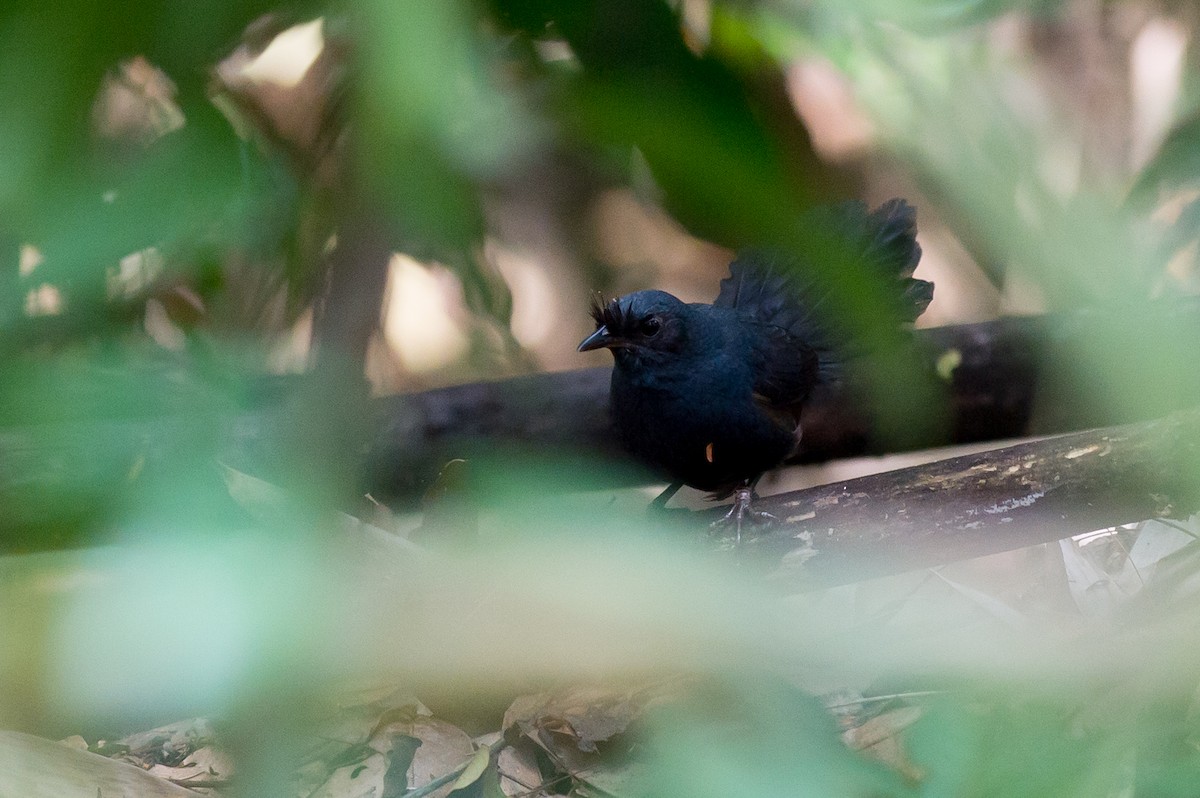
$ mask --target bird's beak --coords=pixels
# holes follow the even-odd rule
[[[582,352],[590,351],[602,348],[615,346],[617,342],[615,338],[609,334],[607,327],[602,325],[594,332],[582,341],[579,345],[577,351]]]

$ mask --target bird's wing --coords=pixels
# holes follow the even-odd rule
[[[820,381],[820,360],[818,351],[780,327],[752,322],[745,327],[748,334],[754,380],[753,396],[767,411],[779,411],[782,421],[790,416],[793,422],[798,422],[799,407]]]

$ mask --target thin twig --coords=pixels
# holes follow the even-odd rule
[[[222,788],[230,786],[230,781],[226,779],[217,779],[195,780],[168,778],[166,780],[178,786],[191,790],[203,788],[210,789]]]
[[[508,776],[504,776],[526,788],[526,792],[518,794],[512,798],[529,798],[545,791],[546,789],[563,781],[574,778],[570,773],[564,773],[560,775],[547,780],[535,787],[530,787]]]
[[[946,691],[936,690],[930,690],[928,691],[915,691],[866,697],[853,701],[829,705],[826,705],[826,709],[831,710],[859,706],[867,704],[884,702],[896,699],[900,699],[931,696],[945,694]]]

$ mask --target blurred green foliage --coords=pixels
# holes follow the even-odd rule
[[[839,738],[839,732],[827,709],[818,700],[768,678],[749,679],[729,694],[701,693],[694,703],[662,712],[656,723],[662,724],[655,737],[655,785],[644,794],[710,796],[755,794],[809,796],[902,796],[916,794],[899,774],[850,751]]]
[[[852,334],[882,352],[864,378],[866,392],[896,436],[942,420],[938,391],[917,379],[880,288],[858,272],[834,235],[804,221],[815,204],[856,193],[856,170],[824,162],[791,107],[783,66],[798,56],[821,56],[836,65],[877,127],[887,157],[914,179],[997,285],[1017,265],[1033,277],[1051,309],[1108,314],[1111,332],[1079,350],[1055,352],[1051,390],[1112,421],[1195,397],[1195,372],[1170,368],[1195,347],[1196,331],[1150,300],[1179,290],[1167,268],[1200,239],[1200,139],[1195,107],[1176,108],[1177,125],[1144,169],[1080,170],[1068,191],[1045,177],[1060,139],[1086,139],[1090,122],[1024,108],[1008,83],[1017,66],[990,40],[986,23],[1024,13],[1053,24],[1070,4],[1047,2],[713,2],[704,35],[680,23],[684,4],[639,0],[520,0],[334,3],[237,1],[108,3],[8,1],[0,10],[0,469],[0,543],[9,551],[119,543],[90,557],[5,557],[3,662],[36,697],[5,696],[3,722],[128,724],[183,711],[226,712],[248,764],[241,794],[266,794],[306,727],[308,692],[319,678],[387,667],[456,682],[508,668],[527,679],[680,664],[725,675],[728,688],[658,716],[649,751],[656,768],[650,795],[1191,795],[1196,787],[1194,664],[1181,650],[1162,654],[1174,682],[1127,682],[1115,730],[1079,721],[1082,706],[1106,702],[1102,692],[1031,690],[1042,674],[974,661],[967,688],[933,701],[906,741],[919,779],[845,750],[823,707],[760,668],[787,670],[809,655],[837,675],[846,640],[764,621],[777,608],[738,578],[720,581],[677,551],[629,543],[623,559],[540,548],[566,526],[597,539],[614,527],[644,529],[640,516],[617,511],[578,523],[579,506],[539,496],[513,457],[495,468],[512,486],[497,523],[531,532],[505,563],[485,555],[454,568],[363,581],[322,524],[355,481],[321,445],[352,447],[319,408],[355,417],[350,385],[329,388],[278,435],[283,483],[314,488],[266,525],[232,501],[215,463],[238,437],[230,418],[262,400],[270,343],[324,296],[328,246],[364,223],[392,249],[448,264],[462,280],[469,307],[504,331],[512,309],[507,287],[482,255],[498,187],[547,152],[570,151],[609,184],[637,185],[648,169],[655,199],[693,234],[730,247],[772,244],[795,250],[832,292],[831,306]],[[336,65],[329,73],[317,147],[301,153],[260,118],[225,102],[216,66],[240,46],[260,46],[290,24],[322,17]],[[183,124],[145,137],[103,135],[96,118],[107,87],[136,56],[162,71]],[[146,329],[152,303],[175,313],[183,344],[163,348]],[[876,668],[916,679],[945,666],[935,654],[916,664],[875,650]],[[497,611],[498,597],[525,592],[532,624]],[[30,297],[43,285],[59,293],[54,311],[33,312]],[[1159,643],[1195,620],[1182,610],[1165,619]],[[198,296],[205,319],[189,322],[179,288]],[[99,576],[80,600],[63,572]],[[544,670],[528,676],[534,657],[512,641],[531,635]],[[1173,199],[1183,204],[1171,225],[1151,218]],[[121,278],[124,262],[148,271],[144,281]],[[564,46],[567,58],[543,57],[548,44]],[[1040,642],[1025,640],[1022,651],[1037,661]],[[1125,640],[1122,653],[1158,654]],[[193,612],[209,633],[189,635]]]

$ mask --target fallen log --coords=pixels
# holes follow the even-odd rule
[[[1200,509],[1200,409],[1192,409],[1156,420],[1059,436],[775,496],[763,497],[754,507],[774,514],[780,520],[760,533],[746,536],[734,553],[766,569],[771,580],[788,589],[826,587],[1006,551],[1123,524],[1164,517],[1185,518]],[[710,520],[717,510],[702,515]]]

